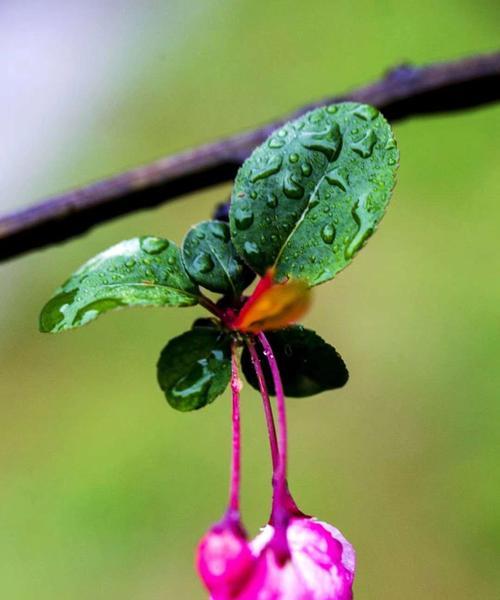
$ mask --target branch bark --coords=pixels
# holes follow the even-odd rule
[[[99,224],[128,213],[158,205],[182,195],[233,179],[239,166],[257,145],[263,142],[275,128],[311,109],[328,103],[349,100],[364,102],[377,106],[391,122],[396,122],[412,116],[449,112],[471,108],[500,100],[500,52],[419,67],[403,65],[390,71],[380,80],[340,96],[327,98],[310,104],[285,117],[253,130],[158,160],[152,163],[50,198],[35,205],[0,217],[0,261],[74,237]]]

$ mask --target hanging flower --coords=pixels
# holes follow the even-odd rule
[[[198,571],[213,600],[230,600],[237,597],[252,574],[255,564],[255,557],[243,533],[236,527],[225,524],[221,524],[213,526],[202,539],[199,545],[196,559]]]
[[[352,600],[352,590],[355,568],[355,553],[352,546],[337,529],[329,524],[307,517],[296,517],[291,519],[286,532],[289,556],[283,563],[273,544],[275,528],[268,524],[253,541],[248,543],[245,538],[228,529],[213,529],[203,538],[198,550],[198,570],[213,600]]]
[[[258,558],[252,577],[239,595],[234,596],[234,600],[351,600],[355,566],[355,553],[353,547],[335,527],[315,519],[298,517],[291,520],[287,528],[286,536],[290,555],[289,559],[282,564],[273,546],[274,527],[269,525],[250,543],[252,550]]]

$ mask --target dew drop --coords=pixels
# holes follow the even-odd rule
[[[333,161],[337,156],[340,150],[342,142],[342,137],[338,123],[331,123],[325,130],[317,132],[315,131],[302,133],[299,138],[301,145],[308,149],[318,151],[325,155],[329,161]]]
[[[73,320],[72,325],[77,326],[83,325],[94,319],[101,314],[105,312],[126,305],[121,299],[111,298],[103,298],[88,304],[77,311]]]
[[[353,114],[358,117],[365,121],[371,121],[375,119],[379,114],[379,110],[374,107],[370,105],[363,105],[354,110]]]
[[[350,260],[353,256],[363,245],[373,232],[374,228],[371,216],[367,210],[368,195],[363,195],[353,208],[352,212],[352,216],[358,227],[358,230],[350,242],[345,251],[345,256],[347,260]]]
[[[297,163],[299,160],[299,156],[297,153],[293,153],[289,155],[288,159],[290,163]]]
[[[348,185],[348,176],[346,172],[342,169],[338,168],[339,169],[333,169],[326,173],[325,177],[328,183],[337,187],[344,192],[347,191]]]
[[[214,267],[214,263],[212,258],[209,253],[204,252],[200,252],[202,253],[198,254],[193,262],[193,269],[194,271],[206,274],[212,271]]]
[[[230,233],[228,225],[224,223],[220,222],[211,222],[210,225],[210,231],[214,237],[223,241],[224,242],[228,242],[230,238]]]
[[[269,208],[276,208],[276,207],[278,204],[278,200],[276,196],[277,195],[272,194],[267,198],[266,203]]]
[[[212,382],[215,376],[215,371],[209,366],[209,360],[204,358],[197,361],[188,374],[177,381],[170,389],[170,394],[174,400],[179,402],[183,406],[188,406],[191,408],[196,408],[204,405]]]
[[[133,268],[134,267],[136,263],[135,259],[131,258],[125,262],[125,266],[129,269]]]
[[[259,180],[264,179],[276,173],[280,170],[282,163],[282,155],[276,155],[271,157],[269,161],[260,169],[253,170],[250,176],[250,181],[254,183]]]
[[[299,199],[303,197],[304,193],[304,189],[294,175],[287,173],[284,180],[283,185],[283,191],[286,196],[291,199]]]
[[[301,171],[304,176],[310,176],[312,172],[312,167],[310,163],[306,162],[301,165]]]
[[[260,255],[260,251],[256,243],[250,241],[246,241],[244,244],[243,249],[246,255],[251,258],[258,258]]]
[[[140,238],[140,246],[143,251],[149,254],[156,255],[167,249],[169,245],[169,241],[158,237],[152,236],[148,236]]]
[[[351,144],[351,149],[363,158],[368,158],[372,155],[373,149],[377,141],[377,137],[374,131],[370,129],[365,136],[359,141]]]
[[[66,310],[74,300],[79,290],[78,288],[67,292],[62,292],[50,300],[45,306],[40,317],[40,326],[41,330],[46,332],[51,331],[57,331],[60,324],[64,319]]]
[[[283,147],[285,143],[285,141],[286,140],[273,137],[268,143],[268,146],[273,149],[277,149]]]
[[[237,207],[234,213],[234,218],[236,227],[240,230],[245,230],[249,228],[252,224],[254,220],[254,215],[252,211],[248,209],[241,207]]]
[[[257,197],[257,192],[253,191],[250,193],[250,197],[253,199],[256,199]]]
[[[323,119],[323,115],[321,110],[317,110],[312,112],[311,112],[309,116],[309,122],[313,124],[320,123]]]

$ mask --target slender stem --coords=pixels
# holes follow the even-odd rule
[[[240,414],[240,397],[241,383],[238,371],[237,346],[234,340],[231,347],[231,379],[232,401],[232,453],[231,470],[230,493],[228,511],[228,516],[233,519],[239,522],[240,502],[241,472],[241,437]]]
[[[272,542],[275,554],[279,563],[283,565],[289,560],[290,556],[287,534],[288,523],[296,508],[294,501],[288,491],[287,480],[287,427],[285,398],[278,366],[272,348],[263,332],[257,334],[271,371],[275,388],[279,430],[279,462],[273,478],[273,504],[271,518],[271,522],[274,527],[274,533]]]
[[[217,306],[214,302],[207,297],[200,293],[198,297],[199,303],[210,312],[216,316],[224,323],[226,318],[224,311]]]
[[[287,437],[287,429],[286,410],[284,393],[278,366],[272,349],[264,333],[262,332],[257,335],[262,346],[270,368],[273,379],[276,395],[276,399],[279,430],[279,462],[276,475],[277,483],[281,488],[286,487],[287,465],[287,456],[288,452]]]
[[[256,349],[254,341],[252,338],[248,338],[246,343],[249,351],[254,369],[257,377],[262,398],[269,438],[271,453],[273,472],[273,477],[275,476],[279,463],[279,452],[275,425],[268,390],[262,368],[262,365]]]

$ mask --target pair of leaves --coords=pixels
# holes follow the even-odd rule
[[[162,351],[157,367],[158,381],[170,405],[181,411],[198,409],[212,402],[218,395],[222,394],[229,383],[231,372],[231,342],[229,334],[220,330],[208,321],[201,320],[189,331],[171,340]],[[285,394],[292,397],[302,397],[341,387],[345,384],[348,378],[347,368],[336,350],[314,332],[299,326],[295,326],[269,333],[268,337],[280,369]],[[260,390],[248,349],[244,348],[242,355],[242,370],[251,387]],[[258,350],[269,393],[275,393],[272,377],[262,350]]]
[[[106,311],[124,306],[189,306],[197,304],[199,292],[197,285],[189,278],[182,263],[179,249],[172,241],[152,236],[146,236],[120,242],[90,260],[74,273],[57,291],[41,311],[39,326],[42,332],[56,332],[84,325]]]
[[[207,220],[190,229],[183,243],[182,252],[174,243],[162,238],[151,236],[130,239],[119,243],[93,258],[76,271],[57,291],[41,312],[39,325],[42,332],[56,332],[84,325],[106,311],[127,306],[190,306],[199,303],[199,284],[215,292],[236,296],[253,280],[254,274],[238,257],[231,242],[228,223]]]

